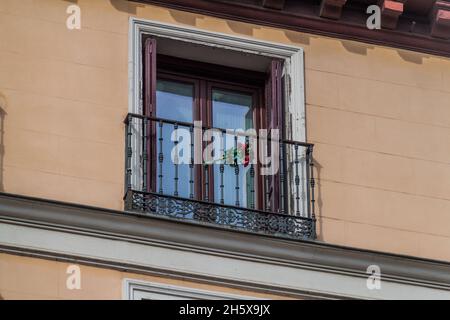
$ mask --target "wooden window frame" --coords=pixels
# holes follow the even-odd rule
[[[144,48],[144,115],[155,116],[156,107],[156,83],[158,79],[166,79],[194,84],[194,120],[202,120],[204,127],[212,127],[212,88],[229,89],[235,92],[251,93],[253,98],[254,122],[256,130],[277,128],[283,131],[282,120],[283,116],[281,79],[282,61],[278,59],[274,59],[267,73],[252,71],[172,57],[156,54],[156,40],[152,38],[146,38]],[[266,187],[260,174],[260,162],[255,167],[255,178],[256,209],[264,210],[266,193]],[[155,144],[150,139],[148,148],[152,161],[148,161],[149,185],[154,192],[156,189],[156,165],[152,165],[156,159],[156,151]],[[196,165],[195,169],[200,179],[194,179],[195,193],[196,200],[204,200],[205,188],[205,178],[201,165]],[[272,178],[269,187],[275,197],[271,197],[272,209],[278,208],[278,187],[276,182],[278,179]],[[208,194],[210,202],[214,202],[214,177],[213,168],[209,167],[209,187]],[[272,110],[274,105],[277,112],[272,112],[268,117],[268,104]],[[275,122],[269,118],[276,118]]]

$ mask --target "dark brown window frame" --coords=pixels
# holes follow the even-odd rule
[[[283,118],[281,73],[282,61],[277,59],[273,60],[267,73],[239,69],[226,66],[217,65],[162,55],[156,53],[156,39],[146,38],[144,44],[144,114],[151,117],[156,115],[156,83],[158,79],[168,79],[181,82],[194,84],[193,115],[194,120],[202,120],[205,127],[212,127],[212,88],[228,89],[253,95],[254,112],[253,116],[256,130],[261,129],[283,129],[282,118]],[[267,187],[260,175],[260,162],[255,167],[256,175],[255,193],[257,196],[256,209],[264,209],[266,195],[270,194],[271,208],[278,208],[278,196],[279,188],[277,176],[272,177]],[[152,161],[148,161],[148,184],[152,190],[156,190],[156,182],[157,170],[155,165],[156,155],[155,141],[148,140],[148,148]],[[201,178],[194,180],[195,191],[194,193],[197,200],[204,200],[205,191],[205,176],[201,165],[195,165],[196,176]],[[209,184],[208,196],[210,201],[214,202],[214,176],[213,169],[209,168],[208,174]],[[156,137],[155,128],[152,128],[152,136]]]

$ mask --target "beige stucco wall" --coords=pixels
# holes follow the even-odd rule
[[[53,0],[1,0],[0,5],[0,104],[4,113],[2,125],[1,191],[118,209],[122,208],[124,169],[124,138],[122,121],[128,110],[128,18],[132,16],[301,46],[305,49],[308,140],[316,144],[315,153],[319,176],[317,209],[319,240],[344,245],[450,261],[450,103],[450,60],[445,58],[229,21],[119,0],[82,0],[76,1]],[[66,27],[66,7],[75,1],[82,9],[82,30],[69,31]]]
[[[220,293],[267,299],[291,299],[293,298],[264,293],[206,284],[186,280],[182,280],[125,272],[76,264],[80,269],[80,289],[69,289],[66,282],[73,273],[69,267],[74,265],[69,263],[5,254],[0,254],[0,299],[10,300],[15,299],[96,299],[104,300],[115,299],[124,299],[123,285],[125,279],[144,281],[153,284],[170,285],[187,288],[193,288],[215,293]]]

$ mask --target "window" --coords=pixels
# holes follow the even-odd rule
[[[300,48],[161,23],[130,18],[130,67],[130,111],[126,119],[126,153],[125,206],[126,210],[211,224],[218,226],[291,238],[310,238],[315,236],[314,202],[312,168],[312,145],[305,142],[305,123],[303,81],[303,54]]]
[[[147,38],[144,45],[145,51],[144,114],[154,119],[151,126],[152,137],[149,141],[148,150],[151,160],[148,169],[147,184],[153,192],[240,207],[255,209],[263,209],[270,206],[274,211],[279,206],[278,199],[279,188],[276,177],[265,180],[259,173],[261,167],[256,163],[250,163],[250,142],[248,136],[226,133],[232,130],[253,131],[257,133],[259,129],[282,129],[282,91],[281,80],[282,60],[273,59],[267,72],[259,72],[183,59],[157,54],[157,39]],[[189,130],[195,121],[200,121],[202,127],[224,130],[220,135],[212,137],[221,140],[221,157],[209,165],[176,164],[170,161],[175,143],[172,136],[174,130],[182,128]],[[264,203],[265,198],[270,204]],[[242,160],[237,164],[236,159]]]

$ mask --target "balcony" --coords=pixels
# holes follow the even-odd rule
[[[290,239],[315,239],[314,189],[315,183],[313,172],[313,144],[278,139],[264,138],[244,132],[230,132],[223,129],[199,127],[191,123],[186,123],[134,114],[128,114],[125,120],[126,130],[126,192],[124,198],[126,210],[146,216],[161,216],[172,219],[211,226]],[[195,151],[199,144],[203,155],[205,148],[205,142],[196,143],[195,136],[199,135],[204,138],[207,130],[217,132],[210,138],[212,144],[219,139],[223,142],[219,161],[204,161],[200,164],[194,158]],[[279,164],[274,174],[262,174],[264,165],[256,161],[249,161],[249,153],[259,156],[257,152],[252,153],[254,145],[266,150],[268,155],[276,158]],[[179,160],[182,141],[177,137],[177,133],[182,128],[188,135],[184,145],[188,161],[183,163]],[[231,142],[232,147],[227,149],[225,140]]]

